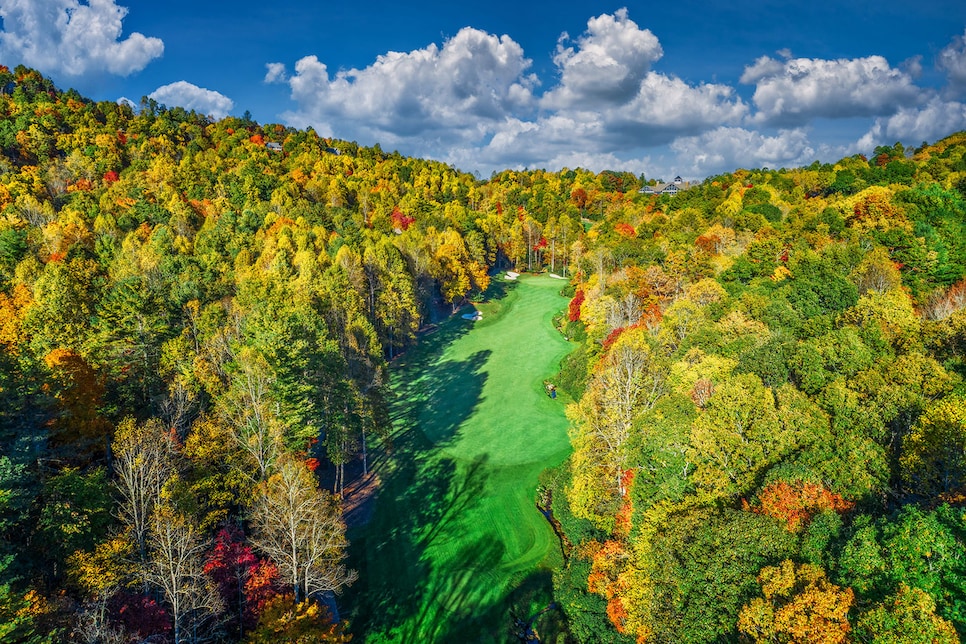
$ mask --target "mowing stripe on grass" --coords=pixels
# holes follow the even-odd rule
[[[545,393],[543,381],[554,373],[571,346],[552,328],[551,319],[568,301],[558,294],[562,282],[546,277],[527,276],[502,287],[501,297],[477,305],[483,320],[471,321],[455,316],[393,366],[395,432],[389,461],[371,522],[352,535],[352,562],[362,573],[350,596],[354,632],[365,642],[502,642],[510,639],[511,612],[525,617],[549,603],[549,568],[560,563],[555,534],[534,506],[536,481],[541,470],[558,464],[570,453],[563,395],[552,401]]]

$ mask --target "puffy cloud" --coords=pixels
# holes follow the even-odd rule
[[[618,104],[633,98],[652,63],[661,58],[663,51],[656,36],[647,29],[642,29],[630,19],[625,7],[612,15],[604,14],[589,20],[586,33],[576,41],[576,47],[564,47],[569,38],[565,33],[559,41],[554,61],[561,73],[561,79],[558,87],[543,97],[543,106],[556,109],[579,106],[585,109],[601,104]]]
[[[922,56],[918,55],[903,62],[900,66],[912,79],[920,79],[923,70],[922,65]]]
[[[784,63],[767,56],[762,56],[756,60],[753,65],[746,67],[739,81],[744,84],[753,84],[765,78],[776,76],[780,75],[784,70]]]
[[[877,118],[872,127],[856,144],[857,150],[869,152],[879,145],[890,145],[899,140],[911,144],[917,144],[923,141],[933,141],[956,131],[966,129],[966,104],[954,101],[945,101],[938,97],[932,97],[926,105],[920,108],[905,108],[886,118]]]
[[[422,137],[442,142],[478,140],[514,110],[530,110],[536,78],[526,73],[531,64],[519,44],[507,36],[498,37],[472,28],[464,28],[439,48],[434,44],[408,53],[390,52],[380,56],[370,67],[339,72],[330,77],[327,67],[314,56],[304,57],[295,64],[295,74],[288,80],[292,97],[299,104],[299,110],[285,115],[288,120],[298,125],[311,125],[325,134],[338,128],[339,133],[391,143],[410,137]]]
[[[802,164],[812,161],[815,151],[809,142],[806,132],[801,129],[780,130],[775,136],[768,136],[756,131],[733,127],[721,127],[697,136],[679,138],[670,145],[671,150],[676,153],[679,159],[687,159],[691,165],[681,168],[680,172],[693,176],[703,176],[732,170],[738,167],[778,167]]]
[[[586,31],[574,40],[563,33],[553,59],[559,73],[558,81],[541,96],[529,60],[515,40],[466,27],[444,43],[406,52],[386,52],[365,68],[334,71],[313,55],[297,61],[291,74],[283,63],[266,64],[265,83],[287,83],[296,108],[280,116],[293,127],[313,126],[319,133],[394,147],[408,154],[431,156],[468,170],[495,170],[504,168],[573,166],[654,171],[695,177],[745,166],[788,166],[833,156],[853,145],[854,136],[841,134],[861,119],[865,128],[876,117],[875,135],[898,131],[922,131],[936,118],[933,138],[958,128],[956,104],[938,103],[917,111],[935,93],[914,85],[921,66],[917,58],[894,68],[881,56],[844,60],[793,58],[789,49],[757,59],[745,69],[740,82],[754,86],[753,103],[744,101],[733,86],[716,83],[694,84],[652,68],[664,53],[656,36],[630,19],[626,9],[589,19]],[[837,120],[833,126],[821,120],[826,118]]]
[[[680,135],[693,134],[724,124],[738,124],[747,113],[748,108],[735,94],[734,89],[726,85],[714,84],[690,85],[676,78],[650,72],[644,78],[635,97],[628,104],[604,111],[605,127],[610,145],[626,145],[630,140],[636,145],[657,145],[666,143]]]
[[[947,74],[951,90],[955,93],[966,91],[966,31],[964,35],[955,37],[950,44],[940,51],[937,60],[937,66]]]
[[[584,168],[596,172],[605,170],[624,171],[639,175],[649,169],[649,160],[645,158],[632,158],[626,159],[610,153],[589,153],[576,150],[572,150],[557,155],[550,159],[547,165],[548,169],[569,168]]]
[[[462,168],[541,167],[558,162],[619,160],[624,168],[645,149],[726,124],[739,124],[750,111],[730,86],[715,84],[692,85],[649,69],[663,54],[658,38],[629,19],[626,9],[589,19],[586,32],[567,48],[568,36],[562,36],[554,59],[561,73],[559,83],[539,99],[533,95],[538,83],[520,46],[513,40],[466,27],[440,47],[434,44],[406,53],[392,52],[379,56],[370,67],[330,73],[328,66],[313,55],[298,60],[290,77],[282,63],[268,63],[265,82],[287,82],[298,108],[282,115],[284,121],[298,127],[312,126],[324,136],[332,135],[399,148],[410,154],[435,156]]]
[[[266,74],[264,78],[264,83],[283,83],[288,81],[288,76],[286,68],[283,63],[266,63]]]
[[[886,115],[917,102],[922,90],[914,85],[911,74],[893,67],[882,56],[870,56],[865,58],[833,60],[796,58],[781,62],[765,57],[760,58],[751,66],[746,68],[740,81],[756,85],[753,101],[759,111],[752,120],[777,124],[803,124],[816,117],[835,118]]]
[[[498,166],[502,163],[512,167],[544,167],[552,159],[579,149],[585,154],[595,154],[600,152],[600,142],[604,135],[604,123],[588,114],[578,117],[562,114],[554,114],[534,121],[508,118],[487,143],[477,153],[479,161],[489,166]]]
[[[4,0],[0,6],[4,29],[0,34],[0,58],[9,63],[21,63],[49,74],[77,77],[90,73],[105,72],[125,76],[142,69],[152,60],[162,55],[165,46],[160,39],[134,33],[121,40],[122,24],[128,8],[117,6],[113,0],[90,0],[86,5],[77,0]]]
[[[749,110],[730,86],[715,84],[690,85],[679,79],[651,70],[651,65],[662,57],[663,52],[656,36],[629,19],[626,8],[612,15],[606,14],[588,20],[587,32],[576,41],[576,47],[563,48],[568,36],[562,37],[554,60],[561,72],[560,83],[541,98],[541,106],[552,111],[552,117],[544,117],[538,122],[536,131],[527,130],[533,146],[554,143],[563,138],[570,147],[582,150],[583,154],[628,154],[645,147],[666,144],[680,135],[692,135],[723,124],[738,124]]]
[[[448,148],[442,159],[456,167],[479,170],[485,174],[506,169],[541,168],[556,170],[565,167],[581,167],[597,172],[605,169],[630,171],[636,174],[644,172],[648,158],[641,158],[633,152],[604,152],[584,144],[601,131],[601,124],[592,121],[576,120],[561,116],[552,116],[538,121],[508,120],[497,134],[485,145]]]
[[[179,81],[160,87],[150,94],[149,98],[168,106],[180,106],[187,110],[194,110],[200,113],[208,115],[216,119],[222,118],[228,114],[234,105],[232,100],[216,91],[205,89],[185,81]]]

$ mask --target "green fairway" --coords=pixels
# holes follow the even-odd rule
[[[484,318],[475,322],[454,317],[396,362],[393,369],[395,431],[390,454],[381,467],[381,486],[372,521],[352,534],[353,564],[361,576],[346,601],[351,607],[352,632],[364,642],[504,642],[511,638],[512,614],[525,619],[550,602],[549,568],[561,562],[559,544],[550,526],[534,506],[537,478],[542,469],[559,464],[569,453],[563,396],[551,401],[542,382],[551,376],[571,347],[552,327],[551,317],[568,303],[558,292],[565,282],[551,278],[526,276],[515,282],[496,282],[494,298],[477,306]]]

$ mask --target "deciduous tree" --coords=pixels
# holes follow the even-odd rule
[[[146,564],[148,556],[147,540],[151,516],[160,499],[164,484],[175,471],[175,446],[171,435],[156,418],[139,424],[130,417],[121,422],[116,431],[112,446],[117,488],[120,498],[119,510],[123,521],[130,527],[140,561]]]
[[[962,487],[966,482],[966,401],[958,398],[948,398],[932,405],[918,418],[911,431],[903,440],[900,460],[901,474],[911,493],[934,496]]]
[[[897,592],[874,605],[869,609],[860,613],[856,621],[854,632],[857,640],[871,644],[958,644],[960,640],[952,623],[938,616],[935,611],[936,606],[931,597],[920,589],[901,584]]]
[[[851,628],[847,618],[854,599],[853,590],[841,588],[829,582],[821,568],[808,564],[796,564],[786,559],[780,565],[764,567],[758,577],[764,598],[755,598],[741,610],[738,620],[738,631],[758,642],[785,642],[797,644],[842,644],[848,641],[848,634]]]
[[[314,476],[304,463],[293,458],[285,458],[279,462],[276,472],[262,483],[252,513],[253,543],[278,566],[281,580],[292,587],[297,602],[303,602],[319,593],[338,590],[354,581],[356,573],[347,569],[344,564],[346,544],[345,527],[337,498],[318,488]]]
[[[204,556],[207,549],[207,543],[195,524],[187,517],[179,513],[167,503],[156,506],[151,517],[149,535],[150,560],[148,567],[148,579],[160,589],[170,610],[174,625],[174,644],[203,642],[211,638],[213,628],[222,609],[222,602],[213,582],[204,572]]]

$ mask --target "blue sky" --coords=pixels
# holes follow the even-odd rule
[[[217,116],[250,112],[259,122],[313,127],[322,134],[444,161],[484,176],[503,168],[559,168],[620,169],[659,178],[697,178],[741,167],[790,167],[872,151],[876,145],[898,142],[914,146],[966,128],[966,1],[772,1],[586,2],[533,0],[529,2],[349,2],[134,0],[0,0],[0,64],[37,67],[63,88],[73,87],[96,100],[151,98]]]

